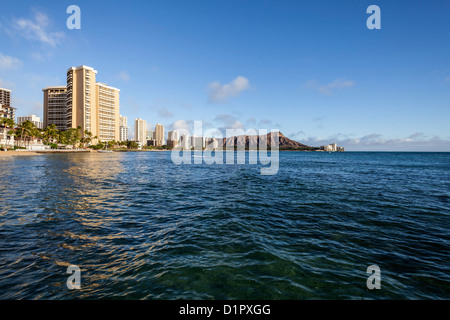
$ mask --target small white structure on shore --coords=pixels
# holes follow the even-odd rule
[[[336,143],[332,143],[332,144],[321,146],[320,149],[321,150],[329,152],[333,152],[344,151],[346,150],[342,147],[339,147]]]

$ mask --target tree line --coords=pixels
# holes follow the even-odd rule
[[[90,131],[84,130],[79,126],[76,128],[70,128],[66,130],[59,130],[56,125],[52,124],[43,129],[38,128],[34,123],[28,120],[17,125],[12,118],[0,118],[0,126],[7,130],[7,134],[14,137],[20,141],[19,146],[24,147],[36,139],[42,139],[43,143],[50,146],[54,149],[56,149],[60,146],[72,146],[72,148],[84,148],[89,147],[96,149],[112,148],[118,146],[122,146],[128,149],[133,149],[139,147],[135,141],[111,141],[103,142],[99,141],[96,145],[91,146],[91,142],[98,139],[98,137],[93,135]]]

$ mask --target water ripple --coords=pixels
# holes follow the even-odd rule
[[[304,299],[450,299],[450,225],[448,204],[450,199],[450,155],[445,153],[341,153],[331,154],[286,152],[281,154],[279,174],[261,177],[258,166],[242,165],[204,165],[176,166],[171,162],[169,153],[134,153],[55,155],[1,159],[0,180],[9,182],[0,185],[0,299],[7,299]],[[373,292],[366,289],[366,269],[373,263],[382,268],[382,290]],[[82,290],[71,291],[66,288],[67,266],[79,265],[82,273]]]

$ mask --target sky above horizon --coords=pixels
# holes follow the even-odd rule
[[[17,108],[17,116],[34,114],[42,117],[43,87],[66,84],[66,72],[69,67],[87,65],[98,70],[97,80],[120,89],[120,114],[127,116],[132,138],[135,118],[144,118],[153,128],[156,123],[163,123],[167,131],[175,128],[192,128],[193,121],[202,120],[205,128],[277,129],[290,138],[312,146],[318,146],[335,142],[349,150],[386,151],[450,151],[450,1],[387,1],[383,0],[309,1],[214,0],[178,1],[47,1],[18,1],[3,2],[0,14],[0,87],[12,89],[12,105]],[[81,30],[68,30],[66,8],[73,3],[81,8]],[[369,30],[366,25],[368,6],[373,4],[381,7],[381,30]]]

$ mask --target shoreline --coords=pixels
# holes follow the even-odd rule
[[[53,154],[77,153],[89,153],[92,151],[88,150],[50,150],[46,151],[40,150],[33,151],[25,150],[17,151],[19,150],[13,150],[15,151],[9,150],[11,151],[0,151],[0,158],[4,158],[16,156],[32,156],[36,155]]]
[[[40,155],[33,151],[10,151],[4,152],[6,151],[0,151],[0,158],[7,158],[17,156],[27,156]]]

